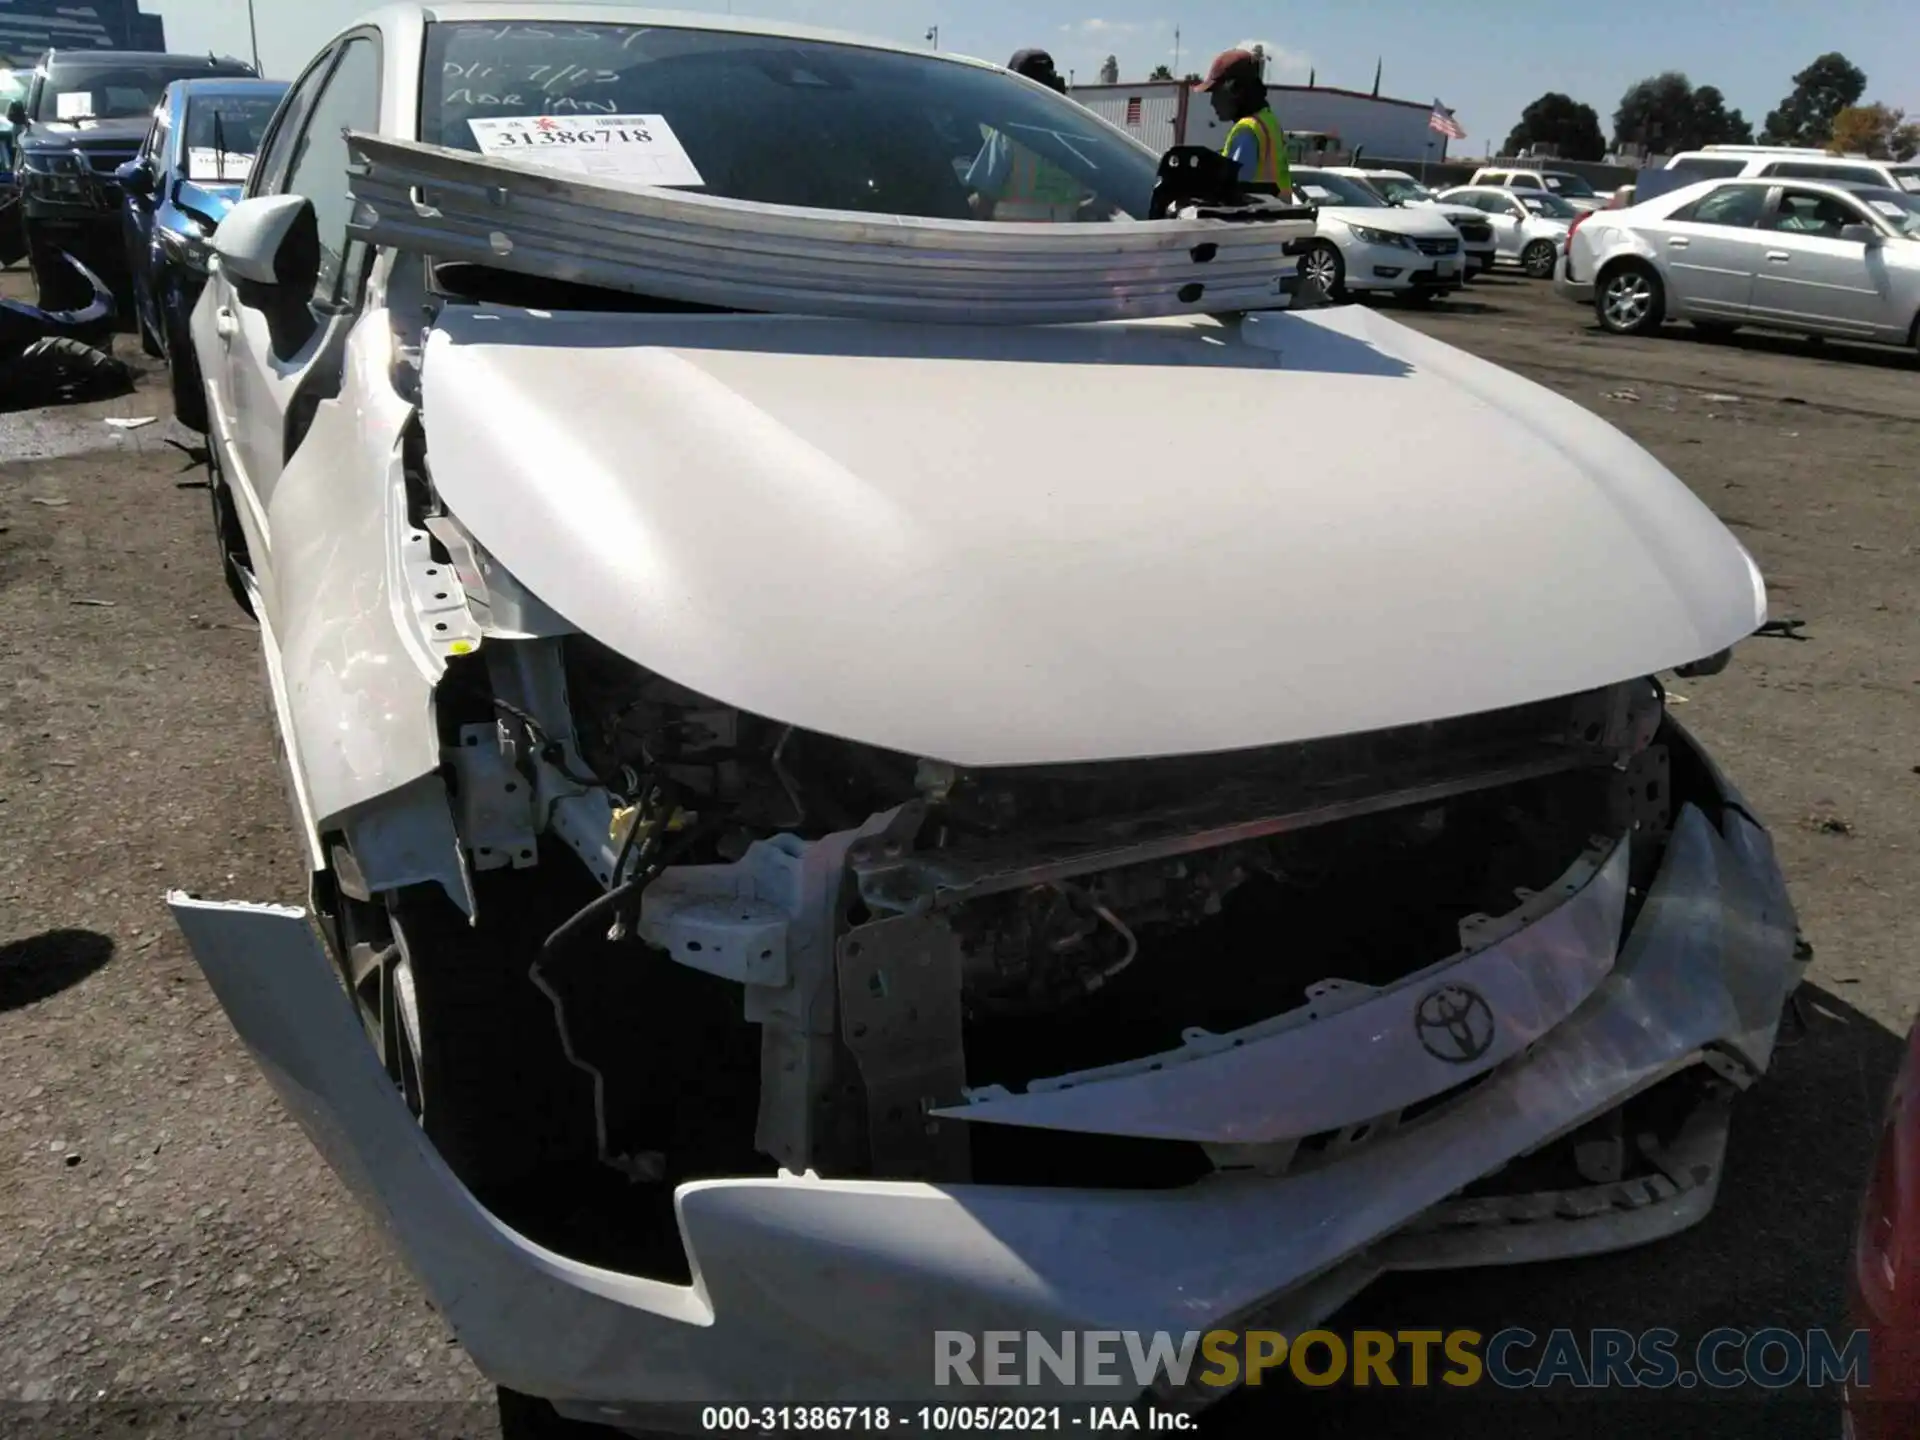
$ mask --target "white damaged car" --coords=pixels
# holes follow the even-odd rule
[[[337,39],[295,84],[231,217],[193,329],[208,387],[218,543],[235,592],[257,615],[311,893],[300,907],[173,896],[175,915],[230,1018],[295,1117],[389,1233],[522,1432],[559,1417],[633,1429],[700,1423],[681,1403],[937,1401],[935,1332],[1308,1327],[1385,1272],[1590,1254],[1669,1236],[1713,1205],[1734,1097],[1763,1075],[1805,954],[1762,822],[1664,703],[1660,672],[1712,673],[1767,616],[1763,580],[1739,542],[1654,458],[1577,404],[1362,308],[1272,309],[1281,245],[1314,225],[1274,203],[1247,223],[1157,204],[1156,157],[1052,91],[988,65],[786,27],[525,1],[387,9]],[[978,223],[968,197],[1038,159],[1065,173],[1098,223]],[[1042,1371],[994,1399],[1126,1401],[1097,1374]]]

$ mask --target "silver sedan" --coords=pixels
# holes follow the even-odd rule
[[[1920,217],[1911,198],[1897,191],[1819,182],[1761,178],[1704,181],[1620,210],[1599,212],[1576,223],[1555,286],[1566,299],[1594,305],[1601,327],[1620,334],[1648,334],[1667,319],[1685,319],[1701,330],[1725,333],[1741,325],[1910,346],[1920,343]]]

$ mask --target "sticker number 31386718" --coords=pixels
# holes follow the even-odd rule
[[[483,155],[517,157],[545,167],[590,177],[624,178],[659,186],[700,186],[705,183],[666,119],[658,115],[571,115],[471,119],[467,122]]]

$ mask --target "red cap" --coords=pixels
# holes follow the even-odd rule
[[[1216,58],[1205,80],[1194,86],[1196,91],[1210,91],[1226,80],[1238,76],[1258,80],[1263,77],[1259,60],[1249,50],[1235,49],[1220,53]]]

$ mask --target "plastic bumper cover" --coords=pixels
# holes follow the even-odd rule
[[[1720,827],[1691,805],[1681,812],[1661,872],[1610,974],[1571,1017],[1459,1100],[1332,1163],[1274,1178],[1222,1176],[1184,1190],[1155,1192],[1043,1190],[791,1177],[690,1182],[675,1197],[694,1282],[682,1287],[586,1266],[535,1245],[489,1216],[439,1159],[385,1077],[303,912],[173,898],[175,913],[222,1004],[291,1112],[388,1231],[482,1370],[498,1383],[555,1399],[577,1414],[612,1420],[630,1404],[788,1399],[813,1403],[955,1399],[934,1384],[934,1331],[1194,1330],[1253,1316],[1282,1328],[1320,1321],[1383,1271],[1536,1259],[1617,1248],[1685,1227],[1712,1204],[1713,1185],[1642,1207],[1630,1225],[1562,1217],[1547,1225],[1472,1227],[1450,1195],[1511,1159],[1575,1128],[1716,1048],[1756,1071],[1768,1065],[1782,1006],[1800,978],[1795,921],[1767,836],[1730,789]],[[993,1399],[1115,1401],[1123,1395],[1053,1386]]]

